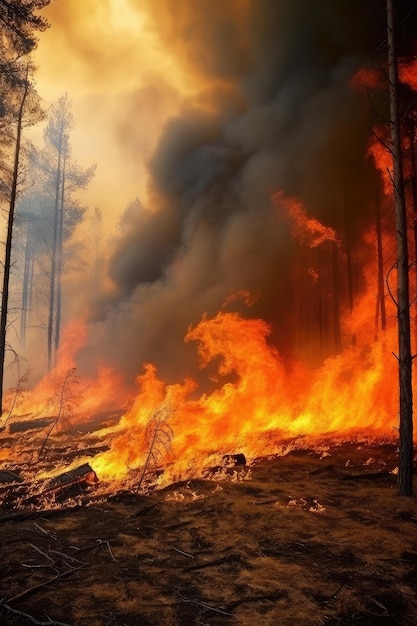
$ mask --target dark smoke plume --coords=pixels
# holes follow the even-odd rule
[[[364,1],[259,0],[216,2],[209,0],[162,0],[157,3],[150,1],[148,9],[162,40],[188,71],[205,86],[197,102],[185,103],[181,114],[168,121],[149,164],[151,206],[140,209],[130,222],[130,227],[116,244],[108,266],[113,288],[96,306],[90,351],[95,347],[132,380],[146,361],[155,361],[162,375],[172,381],[194,372],[194,347],[182,343],[188,325],[198,323],[204,313],[215,314],[231,292],[249,289],[259,299],[251,309],[236,301],[229,306],[251,316],[262,316],[274,329],[272,337],[279,349],[290,353],[294,337],[292,322],[294,248],[286,225],[279,219],[270,197],[277,190],[300,199],[308,212],[343,237],[348,212],[351,245],[371,218],[374,178],[365,156],[372,123],[368,99],[349,85],[358,68],[368,65],[378,43],[380,24]]]

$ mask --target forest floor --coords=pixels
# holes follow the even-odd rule
[[[396,453],[394,444],[366,445],[347,443],[336,446],[324,456],[309,450],[298,450],[281,457],[260,458],[245,467],[236,467],[224,473],[221,481],[214,476],[175,484],[146,496],[123,490],[95,501],[85,493],[81,503],[63,504],[61,509],[30,511],[18,506],[0,508],[0,625],[65,624],[73,626],[201,626],[408,625],[417,625],[417,499],[400,497],[396,488]]]

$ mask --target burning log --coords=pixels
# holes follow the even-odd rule
[[[5,486],[0,489],[0,501],[3,506],[11,507],[15,507],[18,501],[20,507],[24,507],[28,505],[40,505],[46,495],[52,494],[55,501],[62,503],[68,499],[78,497],[89,488],[98,482],[98,477],[90,465],[87,463],[68,471],[64,472],[49,480],[36,483],[24,482],[22,478],[10,471],[0,471],[0,485],[4,477]]]
[[[74,469],[64,472],[51,480],[43,491],[43,494],[53,491],[61,490],[70,487],[74,485],[78,485],[82,487],[88,487],[98,482],[98,478],[95,472],[88,463],[86,463]]]

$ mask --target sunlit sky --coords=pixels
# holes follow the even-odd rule
[[[174,61],[172,50],[165,49],[141,2],[125,0],[89,0],[88,4],[81,0],[52,0],[51,4],[41,12],[49,20],[50,28],[39,35],[39,44],[35,56],[37,67],[37,87],[46,108],[67,91],[71,99],[76,125],[72,133],[73,156],[83,167],[97,162],[96,177],[82,197],[92,210],[96,205],[102,209],[108,229],[112,229],[125,206],[137,196],[146,204],[146,163],[152,153],[165,119],[177,110],[184,94],[193,90],[194,84]],[[41,127],[33,131],[36,137],[41,137]]]

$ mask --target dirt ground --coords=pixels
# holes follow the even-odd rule
[[[67,624],[73,626],[204,626],[403,625],[417,625],[417,499],[400,497],[396,488],[396,450],[391,443],[372,447],[357,444],[342,444],[322,456],[310,450],[298,450],[281,457],[255,460],[246,466],[232,468],[220,479],[209,471],[206,478],[176,484],[146,496],[123,491],[94,501],[94,486],[76,500],[64,501],[61,510],[28,511],[18,506],[0,508],[1,579],[0,624]]]

